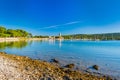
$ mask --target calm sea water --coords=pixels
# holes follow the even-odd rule
[[[23,42],[8,42],[0,43],[0,51],[6,52],[10,54],[15,54],[19,55],[28,56],[34,59],[40,59],[50,61],[50,59],[55,58],[56,58],[60,61],[61,65],[66,65],[64,64],[72,63],[76,64],[77,67],[83,70],[84,70],[90,67],[95,64],[98,65],[99,65],[100,69],[98,72],[105,74],[107,74],[118,77],[120,78],[120,41],[86,41],[72,40],[56,41],[51,40],[47,41],[30,41],[26,42],[22,41]],[[90,71],[96,72],[95,70],[90,69]]]

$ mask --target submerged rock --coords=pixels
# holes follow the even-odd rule
[[[54,58],[55,59],[51,59],[52,62],[59,63],[59,61],[58,60]]]
[[[69,64],[64,67],[70,68],[74,68],[75,66],[73,63],[71,64]]]
[[[96,70],[100,69],[99,68],[99,66],[97,65],[93,65],[93,68]]]

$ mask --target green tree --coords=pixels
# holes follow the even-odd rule
[[[0,33],[5,33],[6,32],[6,28],[1,26],[0,27]]]

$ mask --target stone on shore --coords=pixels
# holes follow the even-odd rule
[[[54,58],[55,59],[51,59],[52,62],[59,63],[59,61],[58,60]]]
[[[99,70],[99,66],[97,65],[93,65],[93,67],[95,70]]]
[[[71,69],[75,67],[75,65],[73,64],[69,64],[64,67],[70,68],[71,68]]]

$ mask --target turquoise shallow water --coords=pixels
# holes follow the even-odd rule
[[[104,74],[108,74],[113,76],[118,77],[120,78],[120,41],[88,41],[72,40],[56,41],[51,40],[47,41],[37,41],[19,42],[14,42],[4,43],[0,43],[0,51],[2,51],[6,52],[10,54],[15,54],[19,55],[28,56],[34,59],[40,59],[49,61],[49,60],[53,58],[56,58],[61,61],[59,62],[63,65],[70,63],[72,63],[76,64],[77,67],[83,70],[90,67],[95,64],[99,65],[100,69],[101,70],[97,71],[90,69],[90,71],[95,72],[99,72]]]

